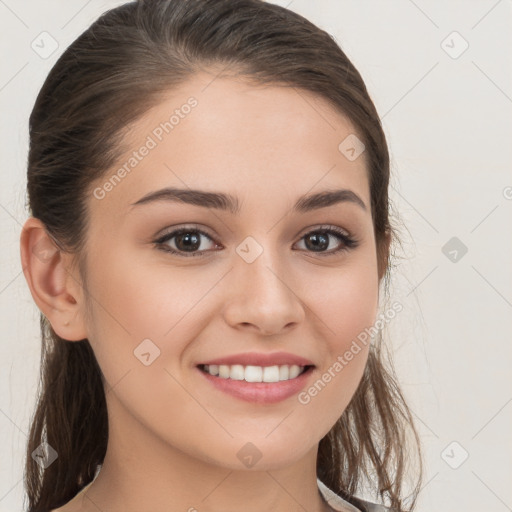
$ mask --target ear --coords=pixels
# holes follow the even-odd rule
[[[38,219],[31,217],[24,224],[20,238],[20,245],[22,268],[33,298],[40,310],[50,322],[54,331],[63,339],[71,341],[79,341],[87,337],[83,315],[84,308],[83,289],[77,272],[71,271],[73,259],[71,254],[61,251],[47,232],[43,223]]]

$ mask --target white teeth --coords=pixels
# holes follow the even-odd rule
[[[299,375],[300,371],[300,367],[296,365],[292,365],[290,368],[289,376],[289,380],[290,379],[296,378]]]
[[[235,380],[244,380],[245,375],[244,371],[244,367],[241,365],[232,365],[231,368],[229,375],[229,378]]]
[[[245,367],[245,373],[244,377],[247,382],[262,382],[263,378],[263,369],[262,367],[254,366],[249,366]]]
[[[279,366],[273,366],[271,367],[264,367],[263,372],[263,381],[266,382],[279,382]]]
[[[230,367],[227,365],[219,365],[219,376],[223,378],[229,378],[230,374]]]
[[[287,365],[263,367],[259,366],[246,366],[238,365],[204,365],[204,370],[211,375],[226,379],[239,380],[244,380],[248,382],[266,382],[270,383],[289,380],[298,377],[306,367],[295,365]]]

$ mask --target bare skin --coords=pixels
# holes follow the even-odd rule
[[[127,175],[100,198],[89,194],[90,223],[87,244],[87,286],[85,290],[71,254],[56,252],[51,265],[36,258],[31,249],[48,238],[39,219],[26,221],[21,241],[23,267],[33,298],[59,335],[71,343],[88,337],[108,385],[109,442],[104,464],[96,480],[83,492],[53,512],[206,511],[210,512],[275,510],[319,512],[331,510],[319,494],[316,479],[317,446],[345,410],[361,379],[369,351],[366,346],[307,404],[300,403],[296,395],[273,404],[247,402],[218,390],[196,368],[201,361],[244,352],[289,352],[309,359],[315,366],[304,389],[311,387],[347,351],[358,334],[375,322],[378,305],[379,279],[365,153],[351,162],[337,147],[355,128],[318,96],[289,87],[259,86],[232,78],[216,78],[204,72],[193,77],[138,120],[126,138],[131,148],[96,186],[105,190],[104,184],[157,127],[193,95],[198,104],[177,125],[156,144]],[[222,192],[238,197],[240,213],[163,200],[132,207],[144,195],[166,187]],[[300,196],[346,188],[358,195],[366,207],[347,201],[302,213],[291,210]],[[154,240],[179,227],[202,229],[199,256],[188,256],[176,237],[161,244],[183,252],[178,256],[155,247]],[[334,253],[344,242],[331,233],[323,253],[311,250],[311,233],[326,225],[346,231],[358,240],[358,246]],[[147,367],[133,353],[145,338],[159,348],[161,354]],[[235,250],[250,235],[264,251],[249,264]],[[237,455],[250,442],[262,457],[249,469]]]

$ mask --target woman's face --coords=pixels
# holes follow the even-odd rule
[[[349,360],[345,357],[359,334],[374,323],[378,304],[378,273],[365,154],[357,144],[351,124],[315,95],[292,87],[260,86],[200,73],[139,119],[126,139],[129,149],[116,165],[92,187],[89,198],[90,218],[87,246],[87,298],[90,311],[84,327],[106,380],[111,438],[128,442],[135,451],[150,439],[197,459],[225,467],[243,469],[256,462],[259,468],[283,467],[311,452],[343,413],[358,386],[367,358],[368,346],[359,343],[359,351]],[[248,369],[243,366],[269,367],[295,363],[293,356],[315,365],[299,378],[275,383],[256,383],[207,375],[198,365],[213,361],[243,365],[221,370],[245,379],[286,377],[286,369]],[[322,192],[348,190],[333,201],[304,199]],[[153,200],[140,200],[165,188],[182,190],[180,201],[169,193]],[[223,195],[199,199],[191,191]],[[264,360],[242,359],[247,354],[269,356]],[[340,232],[323,233],[326,227]],[[171,235],[183,227],[186,233]]]

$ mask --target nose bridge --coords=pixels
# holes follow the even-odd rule
[[[258,294],[263,293],[269,301],[272,297],[277,297],[286,293],[283,287],[289,292],[284,283],[286,279],[283,262],[283,256],[273,245],[273,240],[271,236],[263,237],[258,237],[259,242],[254,238],[249,236],[236,248],[236,252],[239,258],[235,263],[235,271],[240,279],[250,284],[250,290]]]

